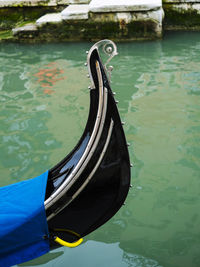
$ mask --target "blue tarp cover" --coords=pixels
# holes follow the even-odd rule
[[[48,252],[49,250],[49,243],[48,239],[44,239],[44,237],[49,235],[44,205],[44,200],[45,196],[48,172],[45,173],[35,178],[0,188],[0,267],[5,267],[10,266],[24,262],[40,256]]]

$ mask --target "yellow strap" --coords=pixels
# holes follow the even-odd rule
[[[81,238],[77,241],[72,243],[68,242],[67,242],[63,240],[58,237],[57,238],[56,236],[54,241],[63,246],[73,248],[78,246],[83,242],[83,238]]]

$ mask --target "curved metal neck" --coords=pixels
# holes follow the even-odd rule
[[[111,68],[107,68],[107,64],[111,61],[112,58],[118,54],[117,49],[117,47],[113,41],[106,39],[104,40],[102,40],[94,44],[91,48],[88,53],[87,60],[87,62],[89,74],[91,81],[91,87],[94,88],[94,82],[91,71],[90,64],[90,59],[92,52],[96,49],[98,54],[100,54],[100,50],[102,49],[103,55],[104,53],[107,57],[107,59],[105,63],[103,63],[103,65],[106,71],[111,72],[112,70],[112,66]],[[110,72],[108,76],[109,78],[110,76]]]

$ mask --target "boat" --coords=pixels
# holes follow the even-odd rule
[[[50,244],[50,249],[54,249],[62,245],[74,247],[82,242],[82,238],[90,233],[108,221],[120,208],[124,203],[130,187],[130,164],[128,148],[123,128],[123,123],[120,118],[115,97],[115,93],[112,92],[110,84],[110,75],[112,67],[106,67],[110,61],[117,53],[117,47],[111,40],[102,40],[93,45],[87,54],[87,66],[91,83],[90,88],[90,106],[88,118],[84,131],[79,141],[73,150],[60,162],[46,173],[47,184],[46,185],[44,205],[46,219],[49,233],[42,237]],[[103,65],[101,55],[105,56],[107,60]]]
[[[50,232],[54,235],[54,229],[68,229],[83,237],[93,231],[111,218],[124,203],[126,197],[130,186],[130,165],[129,156],[126,139],[124,134],[123,125],[120,118],[114,94],[111,89],[110,83],[107,72],[107,64],[117,53],[116,45],[111,40],[103,40],[92,46],[87,56],[87,65],[91,82],[90,91],[90,109],[87,123],[83,134],[75,148],[63,160],[50,170],[47,185],[47,191],[45,203],[46,214]],[[79,236],[68,237],[66,232],[56,231],[56,234],[60,234],[64,240],[71,238],[76,240]],[[109,58],[104,66],[100,57],[100,49]],[[53,241],[52,248],[55,245]]]

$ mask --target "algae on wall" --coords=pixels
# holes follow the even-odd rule
[[[99,13],[94,13],[90,12],[88,20],[68,20],[58,24],[50,23],[38,28],[34,24],[35,30],[23,30],[15,35],[12,39],[22,42],[59,41],[98,40],[104,38],[110,38],[114,40],[147,40],[158,39],[162,37],[162,18],[161,14],[162,8],[160,8],[160,13],[159,10],[136,12],[129,12],[119,13],[115,12]],[[164,29],[169,29],[173,30],[182,29],[194,29],[200,30],[200,0],[198,0],[199,4],[191,2],[191,0],[163,0],[164,15]],[[5,39],[6,37],[11,35],[11,31],[5,32],[14,28],[30,22],[34,23],[37,19],[45,14],[59,12],[67,6],[56,5],[58,6],[39,5],[41,6],[26,6],[4,7],[0,8],[0,30],[4,32],[1,34],[0,39]],[[67,1],[65,0],[60,0],[60,2]],[[84,2],[89,0],[80,0]]]
[[[5,40],[5,41],[13,38],[12,31],[10,30],[6,30],[4,31],[0,31],[0,40]]]
[[[129,23],[122,23],[122,21],[99,21],[87,20],[65,21],[58,23],[49,23],[38,27],[36,31],[19,31],[15,37],[19,42],[52,42],[75,41],[85,40],[88,41],[95,41],[101,39],[105,39],[109,38],[116,41],[135,40],[148,40],[157,39],[161,37],[161,33],[157,34],[157,23],[151,19],[144,21],[132,21]]]
[[[63,9],[62,5],[58,7],[46,6],[37,6],[35,7],[1,7],[0,10],[0,30],[8,30],[24,22],[28,22],[37,20],[39,17],[47,13],[50,13],[57,12],[61,9]]]
[[[191,2],[189,1],[184,3],[180,1],[173,2],[168,0],[163,1],[163,6],[165,14],[164,22],[163,24],[165,29],[177,30],[181,29],[194,30],[200,30],[200,0],[199,1],[199,3],[194,3],[195,1]]]

